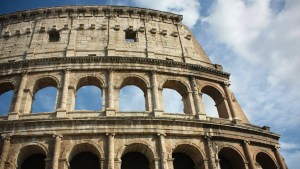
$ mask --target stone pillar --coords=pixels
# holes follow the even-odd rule
[[[52,168],[53,169],[58,169],[59,157],[61,149],[61,141],[62,135],[53,135],[54,138],[55,136],[55,142],[53,155]]]
[[[246,159],[247,157],[248,165],[249,169],[256,169],[255,164],[252,157],[252,152],[249,145],[251,143],[248,141],[244,141],[243,148],[245,153]]]
[[[57,111],[57,117],[66,117],[67,106],[68,92],[69,80],[70,74],[70,70],[72,69],[65,69],[64,72],[64,80],[62,89],[61,100],[59,108]]]
[[[279,147],[277,145],[275,148],[274,146],[274,151],[276,159],[280,167],[280,169],[287,169],[285,163],[282,158],[279,151]]]
[[[196,117],[201,120],[206,120],[206,116],[205,112],[201,110],[202,104],[199,96],[196,82],[195,78],[191,76],[190,78],[190,82],[193,93],[194,103],[195,107]]]
[[[196,115],[195,106],[194,102],[193,93],[192,91],[188,91],[188,96],[189,102],[190,110],[189,110],[191,114]]]
[[[174,158],[168,158],[167,161],[168,165],[168,169],[174,169],[173,162],[174,162]]]
[[[107,164],[107,160],[104,158],[100,158],[100,168],[102,169],[106,168]]]
[[[146,111],[151,111],[153,109],[152,106],[152,102],[151,95],[152,97],[151,92],[151,88],[150,87],[148,88],[147,86],[147,92],[146,90],[147,94],[144,96],[148,98],[144,99],[146,100]]]
[[[14,107],[13,112],[9,113],[9,117],[8,118],[9,120],[18,119],[19,115],[20,108],[22,99],[23,98],[23,94],[27,80],[27,71],[23,71],[25,72],[22,72],[22,78],[21,78],[18,90],[16,99]]]
[[[157,82],[156,73],[155,71],[151,71],[151,78],[152,94],[153,110],[155,116],[160,116],[162,111],[160,109],[160,103],[158,91],[158,87]]]
[[[164,169],[168,169],[167,158],[167,154],[165,146],[166,146],[165,143],[165,136],[162,134],[158,134],[159,138],[160,151],[161,163],[161,168]]]
[[[6,135],[2,135],[2,139],[4,140],[4,144],[3,144],[1,156],[0,163],[0,169],[5,169],[4,166],[5,168],[5,163],[7,159],[8,153],[10,148],[11,142],[11,136]]]
[[[108,137],[108,169],[114,169],[114,135],[115,137],[114,133],[108,133],[106,134]]]
[[[238,118],[237,114],[234,108],[231,97],[230,96],[230,92],[228,87],[231,85],[227,82],[224,82],[223,86],[225,93],[228,103],[230,111],[232,117],[235,122],[240,121]]]
[[[159,158],[154,158],[154,163],[153,161],[154,164],[150,166],[150,169],[159,169]]]
[[[209,169],[217,169],[217,166],[215,165],[214,154],[212,148],[211,137],[209,136],[205,136],[204,138],[206,142],[207,152],[208,157]]]
[[[108,70],[108,93],[107,91],[108,97],[108,101],[107,105],[108,107],[106,109],[106,116],[114,116],[115,114],[114,99],[114,92],[113,79],[114,81],[113,74],[113,70]]]
[[[115,166],[114,164],[115,168],[116,169],[121,169],[121,159],[115,158],[115,162],[114,160]]]

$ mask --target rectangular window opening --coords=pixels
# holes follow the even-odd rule
[[[49,32],[49,42],[58,42],[60,38],[60,34],[59,31],[53,31],[55,30]]]
[[[125,34],[125,41],[128,42],[132,43],[133,42],[137,42],[137,32],[135,31],[126,31]]]

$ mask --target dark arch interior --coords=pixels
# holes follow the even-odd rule
[[[192,159],[187,155],[183,153],[174,153],[172,154],[172,158],[174,158],[174,159],[173,163],[174,169],[194,169],[195,167],[195,165]]]
[[[87,152],[82,152],[74,156],[70,162],[70,169],[100,169],[100,167],[99,158],[95,155],[93,153]]]
[[[125,154],[122,158],[121,169],[149,169],[149,162],[146,156],[140,153],[136,152],[132,152]]]
[[[258,153],[257,157],[256,155],[256,160],[262,168],[263,169],[277,169],[277,167],[273,160],[266,154],[264,153]]]
[[[232,162],[232,161],[225,156],[221,156],[219,157],[220,161],[220,165],[221,169],[234,169]]]
[[[243,160],[241,156],[234,150],[230,148],[224,148],[219,152],[218,156],[221,169],[245,169],[245,165]]]
[[[47,157],[43,154],[34,154],[26,158],[23,162],[21,166],[21,169],[45,169],[45,159]]]

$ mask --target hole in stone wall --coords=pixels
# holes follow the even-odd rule
[[[1,94],[0,95],[0,116],[3,115],[7,115],[7,114],[9,111],[13,95],[13,90],[10,90],[5,92]]]
[[[184,112],[184,108],[183,99],[181,95],[177,91],[172,89],[164,88],[163,91],[164,107],[164,111],[168,113],[179,113],[183,114]]]
[[[45,167],[45,160],[46,156],[43,154],[34,154],[26,158],[23,162],[21,166],[21,169],[44,169]]]
[[[271,157],[270,157],[265,153],[260,152],[260,153],[257,154],[256,159],[257,163],[262,167],[260,168],[266,169],[264,168],[272,169],[276,169],[277,167],[275,163],[274,162]]]
[[[87,86],[80,87],[77,91],[76,95],[75,110],[102,110],[102,93],[101,89],[95,86],[91,85],[87,85]]]
[[[125,31],[125,41],[128,42],[137,42],[137,32],[135,31]]]
[[[173,153],[172,155],[172,159],[173,157],[174,159],[173,163],[174,169],[195,169],[195,165],[192,159],[187,155],[183,153]]]
[[[119,111],[144,111],[146,110],[145,105],[145,100],[144,93],[139,87],[132,85],[128,85],[121,88],[119,96]]]
[[[206,111],[207,116],[212,117],[220,118],[219,117],[219,116],[217,108],[216,108],[214,100],[209,96],[205,94],[203,94],[202,96],[203,104],[204,102],[204,107]]]
[[[49,31],[49,42],[58,42],[60,39],[60,35],[59,31],[53,30],[51,31]]]
[[[136,152],[132,152],[125,154],[122,158],[121,169],[149,169],[149,162],[146,156],[140,153]]]
[[[85,169],[83,168],[92,169],[100,169],[100,167],[99,158],[95,155],[93,153],[87,152],[82,152],[74,156],[70,162],[70,169]]]
[[[45,112],[53,112],[55,109],[56,100],[57,90],[55,87],[46,87],[37,91],[34,96],[35,100],[34,98],[32,109],[32,113]]]

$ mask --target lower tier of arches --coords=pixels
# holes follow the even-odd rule
[[[0,169],[28,169],[32,168],[39,169],[80,169],[84,168],[95,169],[258,169],[256,168],[269,169],[286,168],[283,158],[280,155],[278,149],[271,145],[264,145],[236,139],[227,140],[216,137],[172,135],[167,135],[158,133],[157,135],[145,134],[141,135],[135,134],[109,133],[102,133],[104,134],[94,135],[79,134],[73,135],[29,135],[21,137],[12,135],[8,136],[3,135],[2,150],[0,165]]]

